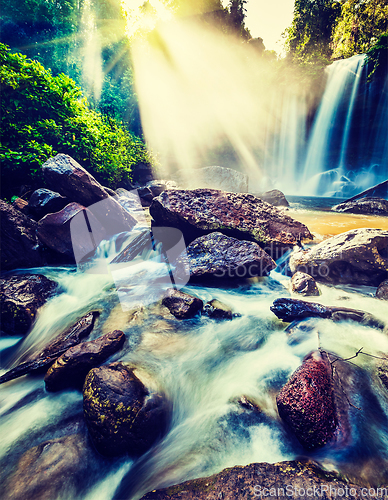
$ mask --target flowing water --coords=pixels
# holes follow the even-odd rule
[[[319,347],[345,358],[352,357],[361,346],[364,352],[375,357],[388,352],[388,336],[381,331],[351,322],[336,323],[319,318],[311,323],[317,330],[290,338],[285,332],[286,325],[277,319],[269,309],[275,298],[291,296],[288,290],[289,278],[274,270],[268,278],[258,278],[236,285],[230,283],[209,287],[187,285],[184,290],[206,301],[216,297],[242,315],[230,321],[218,322],[204,316],[182,322],[165,318],[156,304],[149,304],[134,316],[133,311],[121,307],[114,279],[109,273],[82,272],[72,267],[33,269],[59,282],[62,292],[41,309],[33,328],[25,340],[18,343],[9,338],[1,338],[2,373],[27,354],[35,351],[89,310],[101,310],[101,317],[90,339],[119,327],[126,333],[127,342],[123,350],[108,361],[121,360],[141,368],[168,397],[173,407],[171,424],[166,437],[140,458],[103,459],[94,453],[90,472],[83,487],[69,497],[73,500],[139,499],[145,492],[196,477],[209,475],[231,466],[293,459],[307,454],[285,429],[277,414],[275,397],[278,391],[307,354]],[[343,386],[349,400],[350,436],[308,455],[327,468],[346,473],[351,477],[372,484],[388,480],[388,397],[381,384],[371,376],[376,358],[360,354],[348,364],[355,371],[357,378],[343,370],[341,374]],[[10,474],[24,451],[40,443],[67,433],[86,432],[82,422],[82,394],[72,389],[52,394],[45,391],[42,376],[26,376],[0,386],[0,451],[3,473]],[[360,224],[360,217],[312,210],[294,200],[290,214],[308,223],[318,240],[364,223],[387,228],[387,218],[367,216]],[[322,296],[312,299],[328,305],[344,305],[369,312],[385,322],[388,316],[388,304],[373,297],[375,289],[364,287],[344,287],[320,285]],[[131,267],[131,276],[141,275],[139,301],[151,291],[155,271],[165,272],[163,262],[155,259],[152,265],[144,265],[144,259]],[[106,263],[122,248],[107,241],[101,246],[97,266]],[[260,413],[245,409],[235,402],[243,395],[260,407]]]

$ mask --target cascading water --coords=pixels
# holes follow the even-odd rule
[[[365,62],[365,55],[357,55],[348,59],[336,61],[326,68],[327,82],[312,127],[305,142],[305,124],[300,122],[308,116],[300,105],[295,109],[290,104],[290,100],[286,99],[282,105],[282,114],[281,125],[268,148],[268,156],[272,159],[265,164],[275,173],[276,180],[274,186],[290,194],[297,194],[302,191],[307,196],[349,197],[387,179],[388,158],[388,78],[367,81],[368,68]]]

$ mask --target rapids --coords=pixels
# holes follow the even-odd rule
[[[275,397],[281,387],[307,354],[319,347],[345,358],[352,357],[361,348],[371,356],[359,355],[350,362],[365,370],[359,380],[370,380],[374,357],[388,352],[388,336],[381,331],[351,322],[336,323],[323,319],[313,320],[320,333],[307,334],[293,343],[284,331],[286,326],[273,315],[269,309],[274,299],[291,295],[288,290],[289,278],[276,270],[267,278],[256,278],[237,285],[224,282],[220,288],[188,285],[183,289],[205,301],[216,297],[242,315],[230,321],[216,322],[204,316],[181,322],[161,319],[153,303],[146,305],[140,318],[131,322],[133,311],[121,307],[114,279],[106,264],[129,242],[128,238],[120,245],[104,242],[94,266],[99,272],[85,272],[72,267],[32,269],[60,282],[62,292],[43,306],[27,339],[0,338],[2,361],[0,374],[27,355],[42,347],[56,332],[67,327],[89,310],[101,310],[99,322],[88,340],[116,328],[124,330],[128,340],[123,350],[107,361],[121,360],[138,366],[154,378],[173,404],[172,421],[167,435],[144,455],[136,460],[127,457],[108,460],[95,455],[90,474],[74,500],[138,499],[148,491],[197,477],[209,475],[231,466],[293,459],[306,453],[287,432],[277,414]],[[73,389],[51,394],[45,391],[43,377],[26,376],[0,386],[0,460],[5,476],[12,471],[22,453],[41,442],[75,432],[86,433],[82,420],[82,395]],[[328,445],[307,455],[328,469],[345,473],[354,480],[360,478],[371,484],[388,479],[388,396],[377,383],[364,392],[362,384],[349,396],[356,408],[351,419],[351,438],[340,445]],[[354,227],[388,227],[387,218],[333,213],[309,209],[293,202],[289,214],[309,225],[319,240]],[[344,305],[369,312],[385,322],[388,316],[388,303],[375,299],[373,287],[328,286],[320,284],[321,296],[312,299],[328,305]],[[138,302],[149,295],[155,272],[165,273],[164,262],[144,255],[131,268],[130,275],[142,278],[137,282],[142,291],[134,296]],[[244,394],[261,409],[257,415],[240,407],[236,402]],[[347,389],[351,379],[342,381]]]

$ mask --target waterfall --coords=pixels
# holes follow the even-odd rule
[[[388,80],[377,79],[367,82],[368,69],[365,63],[365,55],[357,55],[348,59],[336,61],[326,68],[327,82],[310,131],[306,139],[306,106],[300,98],[297,107],[293,106],[291,97],[282,100],[281,108],[273,111],[274,120],[279,120],[275,135],[267,144],[267,157],[271,160],[265,162],[267,169],[275,174],[276,187],[290,194],[300,194],[314,196],[349,197],[387,179],[388,149]]]

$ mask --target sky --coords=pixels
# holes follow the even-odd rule
[[[267,50],[274,50],[280,54],[282,50],[282,42],[277,43],[281,38],[281,34],[285,29],[291,25],[293,14],[294,0],[248,0],[246,7],[247,11],[245,24],[251,33],[252,37],[261,37]],[[228,0],[222,0],[225,7],[228,4]]]

